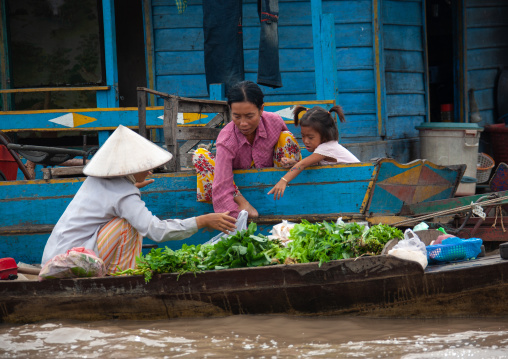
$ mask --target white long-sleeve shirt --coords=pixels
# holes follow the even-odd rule
[[[67,208],[55,226],[46,244],[42,259],[42,265],[58,254],[62,254],[74,247],[84,247],[98,253],[97,238],[99,230],[107,223],[115,217],[123,218],[129,222],[143,237],[147,237],[157,242],[185,239],[198,231],[195,217],[182,220],[174,219],[160,220],[149,211],[141,197],[139,189],[125,177],[109,178],[88,177],[84,182]]]

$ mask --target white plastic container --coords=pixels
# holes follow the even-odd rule
[[[415,128],[420,131],[420,144],[421,158],[426,159],[438,165],[454,165],[465,164],[467,167],[464,176],[469,178],[476,179],[478,151],[480,133],[484,130],[475,123],[425,123]],[[474,195],[476,191],[476,182],[468,179],[461,182],[456,192],[456,196],[465,196]]]

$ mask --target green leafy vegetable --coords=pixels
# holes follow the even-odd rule
[[[381,224],[374,226],[369,229],[357,223],[335,223],[331,222],[311,223],[302,219],[302,223],[294,226],[290,233],[291,242],[285,247],[278,241],[273,241],[261,234],[254,235],[258,226],[252,222],[246,230],[240,231],[223,239],[214,245],[183,245],[181,249],[174,251],[168,248],[153,249],[145,256],[141,255],[136,258],[136,268],[117,272],[115,275],[144,275],[146,282],[150,281],[154,274],[163,273],[184,273],[189,272],[196,273],[200,271],[234,268],[263,266],[280,263],[298,263],[319,262],[319,266],[331,260],[344,259],[366,255],[375,255],[380,254],[385,244],[392,238],[402,238],[402,232],[396,228]]]

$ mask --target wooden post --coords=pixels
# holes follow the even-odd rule
[[[138,88],[137,91],[138,113],[138,124],[139,134],[145,138],[147,138],[146,133],[146,109],[147,97],[145,92],[144,89]]]
[[[178,151],[177,134],[177,128],[178,102],[178,98],[173,96],[164,99],[164,114],[163,119],[164,134],[165,142],[167,149],[173,156],[172,160],[167,164],[167,169],[171,172],[175,172],[180,170],[180,164]]]
[[[313,44],[315,75],[316,95],[316,99],[320,100],[324,100],[324,86],[323,63],[323,55],[321,45],[321,41],[322,35],[321,30],[322,0],[311,0],[311,16],[312,22]]]
[[[221,84],[210,84],[210,98],[211,100],[215,100],[224,101],[225,97],[225,88],[224,84],[220,83]]]
[[[321,14],[321,24],[322,38],[321,45],[323,57],[322,56],[323,62],[322,66],[323,70],[323,95],[325,100],[329,100],[334,99],[338,105],[339,101],[338,96],[337,71],[336,54],[335,31],[335,23],[333,14]]]
[[[103,0],[102,3],[103,11],[104,33],[105,68],[106,72],[106,82],[110,89],[105,92],[97,92],[97,97],[98,107],[103,107],[107,104],[107,107],[119,107],[118,90],[118,71],[117,64],[116,41],[115,19],[114,0]]]

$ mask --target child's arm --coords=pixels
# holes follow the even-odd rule
[[[274,200],[280,199],[283,195],[286,187],[289,182],[295,178],[307,167],[315,164],[324,159],[326,157],[320,154],[314,153],[309,156],[303,159],[294,165],[279,181],[267,194],[274,194]]]

